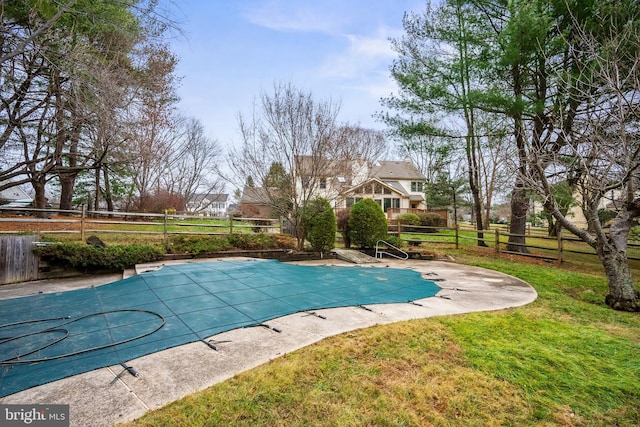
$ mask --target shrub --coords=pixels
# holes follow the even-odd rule
[[[421,220],[419,216],[415,214],[411,213],[407,213],[398,216],[397,219],[402,228],[403,231],[412,232],[418,232],[421,230],[418,228],[421,224]]]
[[[416,214],[411,213],[407,213],[401,215],[397,218],[402,225],[410,225],[417,226],[421,225],[421,221],[420,217]]]
[[[173,209],[174,212],[179,211],[184,211],[186,205],[183,197],[177,194],[166,191],[159,191],[153,194],[148,194],[140,196],[138,200],[134,202],[135,208],[140,211],[145,212],[164,213],[165,210]]]
[[[419,215],[420,223],[423,226],[433,226],[437,227],[446,226],[446,222],[439,214],[431,212],[427,212]]]
[[[156,261],[162,259],[164,252],[163,248],[159,245],[143,244],[115,245],[104,247],[96,247],[81,243],[61,243],[37,248],[36,253],[54,263],[75,268],[83,268],[89,270],[122,270],[133,267],[137,264]]]
[[[196,256],[203,254],[228,250],[232,249],[232,246],[229,242],[226,236],[195,236],[177,235],[170,238],[168,245],[167,252],[173,254],[183,254],[187,253]]]
[[[436,213],[430,212],[426,212],[428,213],[423,213],[419,215],[420,220],[422,226],[429,227],[446,227],[446,220]],[[426,229],[422,229],[423,232],[428,233],[434,233],[438,231],[433,228],[428,228]]]
[[[306,235],[306,239],[315,251],[326,252],[335,247],[336,219],[334,212],[329,202],[323,198],[316,198],[308,203],[303,212],[302,219]]]
[[[385,241],[394,246],[400,249],[404,248],[406,246],[406,242],[401,238],[395,235],[387,235],[384,239]]]
[[[212,253],[236,249],[243,250],[282,249],[291,249],[295,248],[295,240],[289,236],[269,234],[242,234],[237,233],[233,234],[220,236],[184,236],[180,235],[171,237],[168,247],[168,252],[176,254],[183,253],[193,254],[195,256],[203,256]]]
[[[369,248],[374,247],[377,240],[386,238],[388,231],[388,227],[386,217],[379,204],[371,199],[364,199],[352,205],[349,218],[350,237],[352,242],[358,244],[363,248]]]
[[[266,219],[255,219],[250,221],[249,221],[251,225],[253,225],[252,229],[254,233],[260,233],[264,231],[266,226],[267,227],[273,225],[273,221]]]
[[[228,242],[233,249],[250,250],[272,249],[275,245],[275,240],[272,235],[262,233],[260,234],[239,234],[231,234],[226,236]]]

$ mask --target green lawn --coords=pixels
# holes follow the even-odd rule
[[[487,313],[476,313],[403,322],[345,333],[294,352],[148,414],[130,425],[147,426],[289,425],[294,426],[360,425],[510,426],[639,426],[640,419],[640,315],[611,311],[602,302],[607,291],[606,281],[596,268],[575,273],[569,263],[562,270],[553,265],[528,264],[492,257],[493,249],[488,249],[486,254],[470,255],[462,251],[445,250],[460,262],[498,270],[522,278],[535,287],[539,294],[538,301],[524,307]]]

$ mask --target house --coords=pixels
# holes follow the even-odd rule
[[[361,161],[334,161],[326,159],[315,159],[309,156],[300,156],[297,162],[299,169],[296,174],[296,191],[298,195],[305,194],[305,201],[315,196],[324,198],[330,201],[336,211],[349,208],[356,202],[365,198],[370,198],[376,201],[386,213],[388,218],[392,219],[403,213],[418,213],[427,211],[424,194],[426,176],[408,159],[401,161],[379,161],[370,166]],[[240,213],[246,217],[269,217],[271,202],[267,189],[260,187],[245,187],[240,202]]]
[[[272,210],[267,191],[264,187],[257,187],[245,186],[243,190],[239,205],[239,212],[243,217],[252,218],[268,218],[271,216]]]
[[[314,190],[318,196],[323,197],[331,201],[336,209],[350,208],[354,203],[365,198],[370,198],[375,200],[387,214],[389,219],[395,218],[398,214],[424,212],[427,208],[424,195],[426,177],[408,158],[402,161],[379,161],[370,167],[363,162],[329,162],[321,168],[322,172],[316,176]],[[305,180],[305,175],[302,175],[301,182],[297,184],[302,187],[309,185],[310,179]]]
[[[577,227],[585,230],[589,228],[588,221],[585,215],[582,207],[583,203],[583,196],[580,191],[575,190],[572,196],[573,200],[565,216]],[[602,196],[597,206],[597,211],[609,211],[609,214],[615,216],[622,207],[624,202],[624,195],[621,189],[610,190],[610,191]],[[529,212],[530,216],[535,217],[538,223],[533,225],[547,226],[547,220],[543,218],[539,218],[540,214],[545,211],[541,202],[537,200],[532,200],[530,204],[530,208]],[[640,197],[640,192],[636,192],[636,197]]]
[[[203,216],[212,216],[219,217],[226,216],[228,207],[229,199],[228,194],[209,193],[195,194],[186,204],[186,209],[188,212],[197,214]]]
[[[17,186],[16,186],[0,191],[0,205],[10,203],[14,203],[23,202],[28,204],[32,202],[33,198],[26,193],[23,189]]]

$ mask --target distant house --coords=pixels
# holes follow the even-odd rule
[[[26,193],[22,188],[16,186],[11,188],[0,191],[0,205],[14,202],[18,202],[31,203],[34,199]]]
[[[582,208],[583,202],[583,195],[578,191],[573,192],[573,202],[565,215],[573,224],[582,229],[588,229],[589,227],[587,219]],[[622,208],[625,201],[625,194],[619,189],[614,189],[603,195],[599,202],[597,207],[598,211],[603,210],[610,211],[610,213],[615,214]],[[533,200],[530,204],[530,213],[535,216],[545,210],[541,202],[537,200]],[[544,219],[540,221],[541,225],[546,226],[548,222]],[[635,197],[640,197],[640,192],[636,192]]]
[[[407,158],[403,161],[378,161],[369,168],[364,162],[338,163],[329,164],[322,176],[316,179],[314,191],[320,196],[330,200],[336,209],[350,208],[354,203],[365,198],[371,198],[378,203],[390,219],[402,213],[415,212],[424,212],[427,208],[424,195],[426,176]],[[299,186],[306,186],[303,173]]]
[[[424,194],[426,177],[409,159],[402,161],[379,161],[370,167],[363,161],[331,161],[324,159],[314,160],[323,164],[319,167],[310,156],[301,156],[297,162],[300,169],[295,173],[297,193],[326,198],[336,210],[349,208],[356,202],[365,198],[371,198],[378,203],[390,219],[404,213],[418,213],[427,211]],[[261,187],[244,187],[239,209],[244,217],[269,217],[271,213],[271,201],[266,189]]]
[[[228,194],[208,193],[194,195],[186,204],[186,208],[188,212],[204,216],[212,216],[219,217],[226,216],[229,202],[229,198]]]
[[[415,210],[426,210],[424,191],[427,177],[408,159],[403,161],[378,161],[370,171],[371,179],[349,191],[345,203],[345,207],[350,207],[350,205],[365,197],[374,199],[388,214],[395,213],[405,213]]]
[[[245,186],[243,190],[239,205],[239,212],[243,217],[252,218],[269,218],[272,213],[272,209],[270,205],[268,194],[265,188]]]

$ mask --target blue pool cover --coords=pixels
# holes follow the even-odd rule
[[[59,293],[43,294],[0,301],[0,397],[56,380],[103,367],[115,365],[168,348],[201,340],[224,331],[261,324],[271,319],[293,313],[327,308],[373,304],[408,302],[436,295],[440,288],[413,270],[348,266],[303,266],[264,260],[242,260],[189,263],[169,266],[105,285]]]

